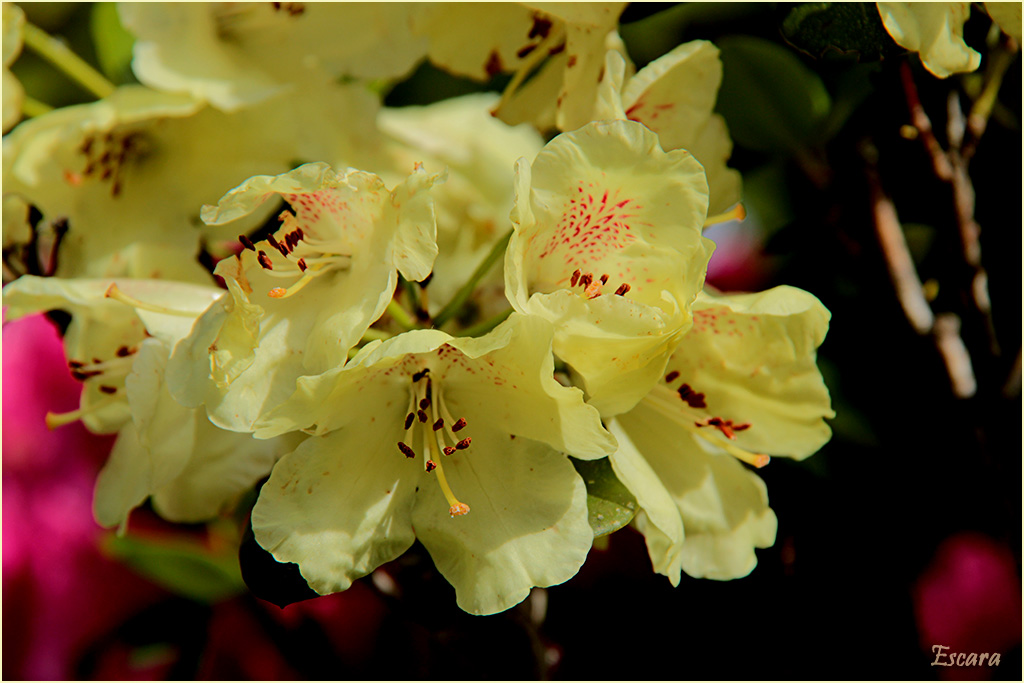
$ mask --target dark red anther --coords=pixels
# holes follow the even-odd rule
[[[603,285],[608,284],[607,283],[609,279],[609,275],[607,274],[602,274],[600,278],[600,280],[602,284]]]
[[[436,463],[431,460],[427,460],[425,467],[427,472],[432,472],[437,467]]]
[[[593,281],[593,275],[590,273],[584,273],[580,278],[579,283],[581,287],[585,290]]]
[[[419,409],[426,410],[430,406],[431,402],[429,397],[425,397],[419,401]]]
[[[623,283],[615,290],[614,294],[622,296],[629,292],[631,288],[628,283]]]
[[[132,350],[126,346],[122,346],[117,349],[116,354],[119,357],[126,357],[132,354]]]
[[[417,382],[424,378],[425,376],[429,374],[429,368],[424,369],[417,372],[412,375],[412,381]]]
[[[422,410],[417,410],[417,416],[420,422],[422,423],[426,423],[428,418],[425,412],[421,409]]]
[[[398,442],[398,447],[401,452],[408,458],[412,458],[417,457],[413,449],[403,442]]]
[[[443,448],[443,451],[446,456],[450,456],[454,453],[456,449],[453,447],[447,446]]]
[[[581,275],[581,271],[577,268],[573,273],[571,279],[570,286],[575,287]]]
[[[542,38],[542,39],[547,37],[553,24],[549,19],[536,14],[533,17],[533,22],[527,38],[532,39],[538,37]]]
[[[307,270],[307,266],[304,260],[305,259],[300,258],[297,262],[297,264],[300,270],[301,271],[305,272]]]
[[[269,270],[273,270],[273,266],[271,260],[263,250],[258,251],[257,259],[260,265],[265,269]]]
[[[68,365],[70,369],[77,369],[82,367],[86,364],[82,363],[84,362],[73,360],[68,361]]]
[[[752,425],[749,423],[743,423],[738,425],[731,425],[733,431],[743,431],[749,429]]]
[[[452,431],[457,432],[461,430],[467,426],[467,422],[464,418],[460,418],[452,425]]]
[[[500,56],[497,50],[492,50],[485,65],[485,70],[488,76],[489,77],[493,77],[500,73],[504,70],[502,64]]]
[[[405,419],[405,423],[404,427],[407,431],[410,428],[416,417],[415,414],[410,412]]]
[[[102,371],[97,370],[91,371],[85,371],[77,369],[74,369],[70,372],[73,378],[78,381],[84,381],[92,377],[98,376],[103,374]]]
[[[521,48],[517,52],[517,57],[521,59],[529,55],[532,51],[536,49],[537,45],[535,44],[528,44]]]
[[[246,235],[242,234],[238,236],[238,240],[246,250],[247,249],[251,251],[256,251],[255,247],[251,240],[250,240]]]
[[[280,250],[280,243],[274,238],[273,234],[267,235],[267,241],[270,245],[276,249]]]
[[[665,382],[670,383],[674,382],[679,376],[680,372],[673,370],[665,376]]]
[[[444,423],[442,418],[439,418],[433,423],[432,428],[435,432],[443,428]]]
[[[101,385],[99,388],[100,391],[105,394],[113,394],[117,392],[117,388],[115,387],[105,385]]]
[[[470,446],[471,442],[471,437],[466,437],[468,438],[463,439],[456,444],[455,447],[458,450],[462,450],[466,449]]]

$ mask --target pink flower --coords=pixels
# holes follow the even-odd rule
[[[99,553],[98,542],[103,530],[94,523],[91,507],[94,479],[113,443],[113,437],[92,435],[77,422],[49,432],[44,421],[47,411],[62,412],[77,409],[80,388],[68,372],[60,338],[53,324],[40,314],[3,324],[3,597],[4,603],[3,678],[62,679],[75,678],[75,664],[85,647],[132,612],[164,594],[160,590]]]
[[[1013,554],[1009,549],[987,537],[976,533],[962,533],[947,538],[940,546],[931,564],[919,578],[914,590],[915,611],[922,648],[928,653],[930,661],[935,662],[934,646],[944,646],[942,662],[949,662],[950,653],[1000,653],[1001,657],[1021,642],[1021,584]],[[974,667],[935,666],[936,673],[944,679],[983,680],[1007,675],[987,665]]]

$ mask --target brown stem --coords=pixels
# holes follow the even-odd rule
[[[901,76],[913,126],[918,130],[920,138],[931,159],[935,173],[940,179],[948,181],[952,176],[952,168],[948,158],[935,137],[931,122],[920,101],[909,62],[904,61],[901,65]]]
[[[893,203],[883,190],[875,165],[877,151],[868,141],[861,145],[862,155],[867,163],[866,173],[876,234],[900,303],[908,320],[918,334],[932,336],[937,349],[942,357],[955,395],[959,398],[968,398],[976,394],[977,384],[970,355],[960,334],[960,320],[954,313],[935,315],[925,297],[923,287],[912,258]]]
[[[881,187],[881,183],[873,164],[870,161],[866,172],[869,185],[870,199],[876,234],[900,303],[908,320],[918,334],[925,335],[930,332],[934,324],[934,315],[924,295],[924,290],[915,266],[893,203]]]
[[[974,396],[977,390],[977,382],[969,353],[960,334],[960,318],[952,313],[943,313],[936,317],[933,332],[935,343],[944,361],[952,386],[954,394],[959,398],[965,399]]]

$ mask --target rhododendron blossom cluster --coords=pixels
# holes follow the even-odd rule
[[[727,165],[732,146],[725,121],[713,111],[723,69],[711,42],[686,42],[637,72],[616,31],[623,4],[128,4],[120,8],[121,22],[135,36],[133,70],[140,84],[120,86],[94,103],[65,107],[22,121],[3,138],[5,319],[58,309],[71,314],[63,339],[68,369],[83,388],[79,408],[47,418],[53,429],[79,420],[92,432],[117,436],[95,487],[94,514],[102,525],[131,533],[132,511],[144,503],[170,522],[205,522],[249,504],[254,538],[280,563],[294,563],[316,593],[336,593],[421,542],[467,612],[489,614],[509,609],[536,588],[566,582],[581,568],[596,538],[631,523],[645,538],[653,569],[678,585],[681,575],[734,580],[754,570],[757,549],[774,544],[777,521],[758,470],[775,457],[806,459],[830,439],[831,400],[815,361],[831,315],[812,294],[786,285],[750,295],[717,292],[703,282],[715,244],[702,234],[708,224],[743,216],[741,176]],[[384,107],[381,93],[424,60],[463,78],[509,77],[506,89],[402,108]],[[630,501],[610,514],[596,484],[618,483]],[[5,62],[21,19],[4,7]]]

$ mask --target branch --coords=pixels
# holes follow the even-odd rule
[[[935,173],[940,179],[948,181],[952,176],[952,168],[948,158],[935,137],[931,122],[920,101],[909,62],[903,61],[900,72],[908,107],[910,111],[912,125],[919,131],[919,137],[922,141],[931,159]]]
[[[937,349],[942,357],[955,395],[959,398],[969,398],[977,392],[977,383],[970,356],[960,334],[960,320],[954,313],[935,315],[925,297],[923,287],[912,258],[893,203],[883,190],[875,166],[877,150],[866,140],[861,146],[861,153],[867,163],[866,173],[876,234],[900,303],[908,320],[918,334],[932,336]]]
[[[930,332],[934,324],[934,315],[924,295],[923,287],[910,253],[902,227],[898,219],[893,202],[883,191],[876,169],[869,158],[876,150],[861,149],[868,161],[867,176],[869,185],[870,199],[876,234],[900,303],[908,320],[918,334],[925,335]]]

